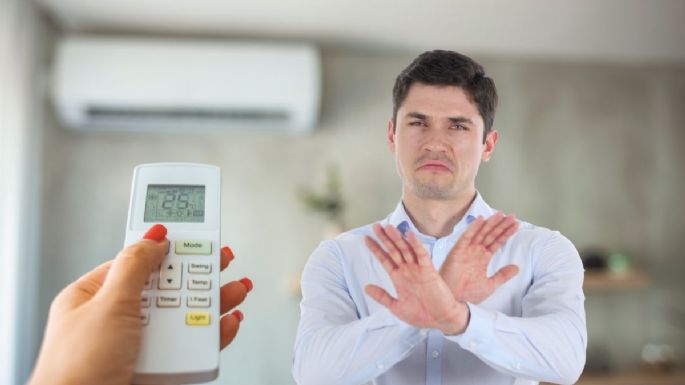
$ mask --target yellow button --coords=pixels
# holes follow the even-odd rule
[[[186,324],[192,326],[206,326],[210,324],[210,314],[207,312],[188,312],[186,315]]]
[[[211,241],[201,240],[177,240],[175,244],[175,250],[176,254],[181,255],[185,254],[200,255],[210,255],[212,251]]]

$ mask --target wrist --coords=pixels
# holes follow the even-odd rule
[[[455,335],[462,334],[466,329],[469,323],[470,317],[470,311],[466,303],[461,301],[455,301],[452,313],[445,323],[440,329],[445,335]]]

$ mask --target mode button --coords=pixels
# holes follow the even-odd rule
[[[211,241],[203,240],[177,240],[175,244],[175,253],[178,255],[186,255],[190,254],[195,255],[210,255],[212,251]]]

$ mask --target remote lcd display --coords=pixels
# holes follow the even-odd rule
[[[144,222],[190,222],[199,223],[204,222],[205,196],[205,186],[197,185],[148,185],[145,205],[144,218]]]

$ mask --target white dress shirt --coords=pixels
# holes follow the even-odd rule
[[[420,329],[403,322],[364,293],[366,284],[377,284],[395,296],[394,287],[388,275],[363,242],[363,235],[374,236],[371,225],[358,228],[321,243],[307,262],[302,277],[301,317],[294,350],[293,375],[298,385],[374,384],[378,385],[453,384],[475,385],[532,384],[542,381],[564,384],[575,383],[584,367],[587,337],[582,286],[584,270],[577,251],[570,241],[558,232],[519,221],[519,229],[493,257],[488,267],[488,277],[505,265],[514,264],[520,268],[518,275],[497,289],[489,298],[478,304],[467,303],[471,313],[469,324],[462,335],[446,336],[436,329]],[[437,239],[418,232],[401,204],[381,223],[394,225],[403,233],[409,229],[417,234],[430,254],[436,269],[440,268],[447,255],[466,228],[478,215],[488,217],[495,213],[478,194],[465,216],[448,236]]]

